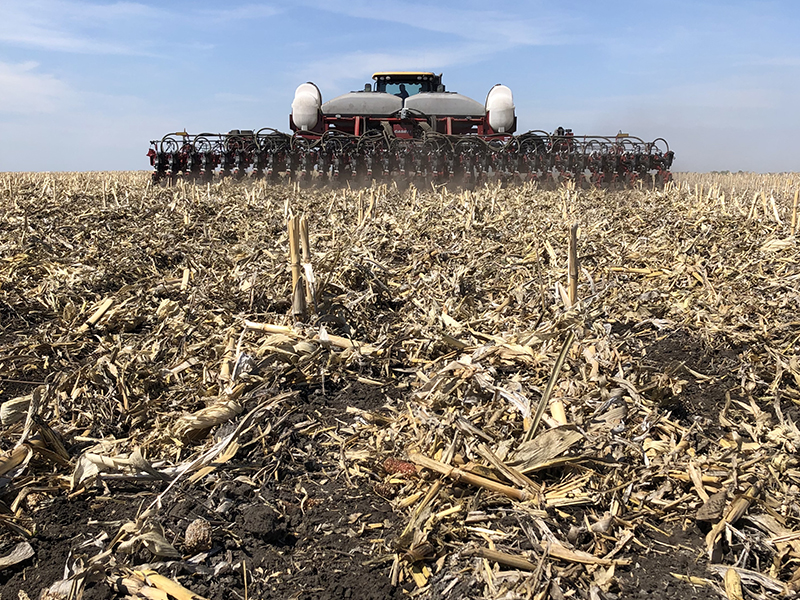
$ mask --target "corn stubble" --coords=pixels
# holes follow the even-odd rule
[[[726,598],[788,596],[800,590],[798,430],[794,419],[800,399],[800,265],[796,232],[798,175],[680,175],[663,190],[618,191],[489,187],[468,191],[433,188],[302,189],[259,182],[151,187],[148,173],[0,174],[0,450],[0,523],[9,549],[33,533],[27,494],[83,494],[108,480],[165,480],[161,493],[148,498],[140,518],[112,532],[90,567],[135,595],[192,597],[190,577],[171,579],[172,570],[129,569],[113,555],[138,540],[155,556],[175,556],[176,535],[153,525],[179,490],[206,493],[210,474],[238,468],[232,459],[247,441],[287,426],[280,407],[298,391],[354,382],[403,395],[380,411],[346,410],[353,423],[345,437],[318,428],[334,447],[329,468],[353,486],[386,496],[405,523],[401,534],[381,536],[368,550],[396,585],[414,584],[421,598],[439,598],[465,584],[489,597],[618,597],[639,584],[632,562],[646,552],[686,553],[693,568],[673,566],[674,584],[705,586]],[[198,552],[211,548],[212,530],[204,523],[199,542],[187,533],[182,546]],[[301,262],[296,232],[305,235]],[[667,534],[684,530],[680,544]],[[47,487],[36,477],[49,472]]]

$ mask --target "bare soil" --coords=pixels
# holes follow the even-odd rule
[[[35,556],[0,570],[0,600],[51,599],[42,590],[79,572],[85,578],[82,599],[144,597],[131,588],[150,568],[205,599],[566,598],[597,600],[723,598],[724,582],[711,568],[706,536],[712,525],[695,519],[705,496],[724,490],[726,510],[757,483],[758,493],[714,545],[716,564],[757,572],[770,580],[744,580],[746,597],[769,598],[777,584],[789,598],[800,586],[793,561],[800,543],[780,536],[800,528],[798,449],[800,275],[785,197],[756,216],[752,193],[706,196],[688,187],[659,191],[485,190],[311,190],[254,183],[151,188],[140,175],[118,176],[6,176],[0,192],[0,403],[41,392],[43,404],[0,428],[0,461],[7,460],[20,438],[44,444],[0,477],[0,560],[26,539]],[[313,260],[320,287],[316,314],[304,328],[293,328],[285,224],[289,209],[311,216]],[[552,373],[554,398],[564,404],[566,425],[559,425],[553,405],[546,405],[538,433],[564,428],[581,433],[579,441],[525,472],[529,485],[491,466],[481,445],[511,466]],[[259,415],[235,440],[234,454],[206,463],[207,474],[190,483],[177,471],[235,432],[253,410]],[[567,221],[581,221],[579,298],[577,308],[565,302]],[[212,527],[209,548],[189,552],[185,530],[200,518]],[[228,416],[184,436],[178,424],[197,421],[219,406],[232,408]],[[110,463],[97,476],[80,479],[76,466],[90,453]],[[478,554],[496,550],[534,563],[519,570]],[[566,334],[576,334],[560,372],[554,365]],[[252,371],[231,375],[232,356],[252,361]],[[114,307],[88,327],[87,318],[109,297]],[[413,455],[444,462],[440,474],[413,461]],[[253,328],[247,322],[274,325],[278,334]],[[471,486],[458,473],[484,477]],[[511,500],[523,487],[531,502]],[[574,553],[559,560],[554,548]]]
[[[205,496],[201,489],[180,495],[165,508],[162,522],[171,539],[180,537],[190,522],[200,517],[212,523],[214,545],[204,561],[193,565],[179,560],[167,566],[166,572],[196,593],[213,600],[245,597],[245,572],[249,597],[313,599],[353,598],[376,599],[403,597],[402,589],[391,587],[385,561],[375,561],[375,549],[387,546],[384,539],[395,536],[399,521],[387,500],[376,493],[372,486],[355,486],[343,477],[330,476],[338,469],[338,459],[316,438],[309,438],[293,431],[293,425],[314,421],[330,427],[350,419],[343,410],[348,406],[370,411],[380,409],[388,398],[380,389],[356,383],[337,391],[312,390],[281,410],[289,414],[284,435],[278,469],[264,473],[263,445],[258,444],[235,456],[236,478],[227,481],[224,471]],[[165,487],[158,484],[108,483],[108,489],[70,499],[65,493],[56,496],[31,513],[37,533],[32,542],[37,556],[3,573],[1,598],[16,598],[19,589],[32,596],[64,577],[64,567],[73,549],[105,532],[112,537],[121,524],[135,518],[138,511]],[[84,599],[116,597],[106,580],[87,584]],[[128,557],[130,568],[139,568],[153,558],[147,551]],[[366,523],[379,523],[380,529],[365,528]],[[264,445],[274,444],[279,439],[265,438]]]

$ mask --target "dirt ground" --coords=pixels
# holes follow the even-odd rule
[[[190,522],[201,517],[212,525],[214,546],[202,563],[193,565],[178,561],[168,567],[168,573],[197,594],[210,599],[245,598],[245,573],[250,598],[402,598],[402,591],[391,587],[385,562],[375,561],[381,550],[388,551],[398,522],[390,504],[369,485],[356,486],[335,474],[339,458],[317,440],[296,433],[294,426],[316,422],[326,428],[348,418],[343,411],[348,406],[365,410],[379,409],[388,397],[377,389],[356,384],[325,395],[314,389],[281,408],[287,426],[282,435],[262,440],[266,444],[283,441],[277,469],[264,470],[264,464],[274,464],[276,456],[265,461],[261,444],[236,456],[236,478],[229,481],[223,475],[209,487],[208,495],[179,495],[169,506],[161,523],[173,537],[181,536]],[[114,535],[120,524],[135,518],[140,508],[165,486],[156,484],[109,483],[108,488],[72,499],[65,494],[43,502],[32,514],[37,533],[32,542],[37,557],[3,572],[2,598],[16,598],[19,589],[32,596],[64,577],[64,567],[75,547],[102,534]],[[87,599],[115,597],[115,592],[105,580],[88,584],[83,595]],[[139,568],[153,557],[147,552],[129,557],[129,566]],[[365,529],[366,522],[380,524],[380,529]]]
[[[391,558],[404,517],[391,506],[392,489],[380,487],[385,478],[378,453],[371,459],[372,476],[351,482],[341,474],[339,454],[320,438],[298,432],[313,423],[322,429],[352,424],[355,419],[346,412],[348,407],[379,414],[403,408],[401,391],[353,382],[334,389],[309,388],[264,419],[283,422],[283,428],[236,455],[234,477],[229,479],[224,471],[204,489],[178,495],[167,505],[162,523],[170,539],[180,540],[190,522],[201,517],[213,525],[213,548],[197,562],[175,560],[158,569],[201,596],[213,600],[236,598],[351,599],[385,599],[406,597],[417,588],[412,580],[394,588],[390,581]],[[65,492],[43,502],[30,513],[37,533],[31,541],[37,556],[4,572],[0,599],[16,599],[19,589],[32,596],[64,577],[64,568],[76,548],[104,534],[112,538],[122,523],[132,520],[167,484],[108,482],[103,488],[71,499]],[[645,545],[632,547],[624,554],[634,562],[617,569],[618,588],[604,595],[607,600],[633,598],[696,599],[708,597],[707,590],[673,578],[672,573],[702,577],[707,561],[703,555],[704,532],[690,519],[679,519],[642,532]],[[647,363],[656,373],[668,369],[676,358],[689,356],[697,368],[720,377],[720,383],[710,386],[690,385],[679,397],[663,400],[685,426],[698,415],[712,415],[723,409],[728,350],[709,352],[685,330],[676,330],[646,349]],[[431,581],[431,597],[445,589],[451,598],[486,598],[488,592],[481,586],[438,584],[435,574]],[[82,598],[89,600],[124,596],[123,589],[116,589],[99,574],[94,582],[90,576]],[[143,550],[119,563],[139,570],[152,564],[152,554]],[[564,510],[559,518],[566,534],[571,524],[584,519],[584,509]],[[449,559],[453,567],[468,568],[474,559],[456,554]],[[265,458],[265,449],[281,442],[278,454]]]
[[[380,464],[374,464],[375,477],[352,484],[343,477],[330,475],[338,470],[339,457],[316,438],[310,439],[293,431],[293,426],[314,421],[328,428],[347,420],[346,406],[374,412],[398,402],[374,387],[355,383],[335,392],[312,390],[282,408],[287,427],[278,469],[265,471],[262,445],[236,455],[237,477],[228,481],[223,472],[203,496],[199,491],[177,496],[168,506],[162,523],[170,538],[180,538],[191,521],[201,517],[213,525],[213,549],[199,562],[173,561],[160,570],[200,596],[214,600],[245,598],[245,572],[248,597],[268,599],[388,599],[405,597],[416,589],[413,580],[394,588],[390,582],[391,552],[404,518],[395,512],[378,485],[384,478]],[[1,599],[16,599],[20,589],[32,597],[64,577],[64,568],[75,548],[104,534],[113,537],[121,524],[132,519],[166,485],[162,484],[109,483],[108,488],[70,499],[66,492],[42,503],[31,513],[37,534],[31,541],[37,556],[2,573]],[[657,531],[646,532],[648,546],[631,549],[632,565],[618,569],[619,589],[605,598],[647,598],[682,599],[707,598],[707,592],[673,578],[670,573],[703,575],[705,560],[701,557],[704,533],[691,522],[662,523],[666,536]],[[87,583],[83,598],[87,600],[125,596],[103,579]],[[484,588],[450,588],[448,598],[486,598]],[[152,555],[144,550],[124,560],[130,568],[143,568],[152,561]],[[712,410],[701,390],[684,400]],[[473,559],[456,555],[452,560],[467,568]],[[571,521],[583,518],[579,509],[564,520],[565,530]],[[278,435],[263,442],[268,446],[282,438]]]
[[[739,568],[749,598],[792,597],[798,580],[792,535],[800,520],[797,461],[798,349],[796,244],[783,221],[773,225],[765,198],[763,220],[747,217],[752,194],[699,208],[690,188],[615,193],[488,189],[479,192],[310,190],[254,184],[153,188],[136,174],[115,184],[85,175],[4,179],[0,224],[0,403],[29,397],[20,414],[3,422],[0,451],[7,462],[21,437],[32,449],[23,462],[0,471],[0,562],[26,540],[34,556],[0,568],[0,600],[53,600],[70,594],[44,591],[62,580],[83,580],[82,599],[159,597],[151,586],[137,592],[152,571],[207,599],[527,598],[561,600],[683,599],[724,597],[724,583],[714,565]],[[292,330],[286,223],[290,206],[314,219],[314,267],[324,285],[313,324]],[[548,405],[539,431],[580,431],[580,441],[526,470],[515,457],[552,374],[567,424]],[[582,219],[580,292],[587,302],[565,309],[567,211]],[[708,497],[722,493],[726,508],[743,499],[748,503],[738,522],[696,519]],[[518,568],[485,557],[496,551],[531,561]],[[180,471],[213,447],[226,449],[196,469]],[[414,460],[419,454],[456,470],[438,473]],[[186,529],[199,521],[210,537],[192,543]],[[559,349],[568,332],[578,335],[557,369]],[[86,322],[107,297],[114,306],[88,327]],[[204,427],[191,424],[225,409],[231,412]],[[80,470],[88,455],[101,470],[93,477]],[[517,502],[521,488],[536,491],[535,501]],[[709,544],[707,534],[720,521],[725,531]],[[248,322],[273,324],[274,330],[255,330]],[[512,470],[492,470],[492,457]],[[784,255],[764,247],[777,240]]]

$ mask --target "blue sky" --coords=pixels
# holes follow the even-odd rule
[[[676,154],[675,170],[800,171],[800,1],[666,1],[525,1],[301,0],[290,2],[98,2],[79,0],[0,0],[0,170],[108,170],[149,168],[145,154],[151,139],[185,128],[192,132],[274,127],[288,132],[288,115],[295,87],[305,81],[317,82],[325,100],[352,89],[360,89],[376,70],[422,69],[441,72],[448,89],[483,101],[493,83],[507,84],[514,94],[520,130],[570,127],[578,134],[614,134],[620,129],[650,140],[664,136]]]

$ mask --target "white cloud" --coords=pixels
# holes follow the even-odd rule
[[[24,47],[84,54],[142,54],[137,45],[120,42],[120,32],[130,25],[133,19],[158,19],[158,10],[142,4],[121,2],[101,5],[70,1],[34,0],[23,3],[6,2],[3,8],[3,17],[0,21],[0,42]],[[98,35],[98,29],[105,30],[105,35]]]
[[[800,135],[800,127],[783,119],[790,110],[795,96],[756,76],[722,77],[702,83],[667,86],[657,93],[615,95],[595,95],[587,102],[585,98],[564,96],[542,100],[521,99],[516,102],[521,130],[533,127],[551,130],[558,125],[572,128],[576,135],[613,135],[620,129],[649,141],[659,137],[665,138],[676,155],[675,169],[683,171],[736,170],[782,171],[796,169],[796,161],[786,142]]]
[[[62,109],[64,104],[73,100],[74,94],[66,84],[54,76],[36,72],[38,65],[32,61],[19,64],[0,62],[0,113],[32,114],[54,112]]]
[[[341,86],[344,82],[356,79],[360,82],[374,72],[390,68],[394,70],[436,70],[459,64],[465,64],[484,57],[491,49],[481,44],[450,45],[447,49],[434,49],[399,52],[356,52],[338,55],[329,55],[325,58],[305,64],[298,73],[298,81],[310,80],[317,84],[323,92],[341,94]]]
[[[219,102],[226,103],[259,103],[263,101],[255,95],[243,94],[227,92],[219,92],[214,94],[214,99]]]
[[[309,4],[315,8],[355,18],[378,20],[482,42],[491,41],[493,48],[500,49],[521,45],[539,45],[560,44],[571,38],[575,20],[566,15],[543,6],[533,9],[528,7],[523,12],[536,14],[534,19],[521,17],[518,5],[506,13],[495,10],[462,8],[453,5],[441,6],[397,0],[378,2],[370,0],[309,0]]]
[[[787,67],[791,68],[800,67],[800,56],[792,55],[788,55],[786,56],[776,56],[772,57],[754,58],[743,62],[740,64],[744,66],[769,67]]]
[[[218,21],[247,20],[268,18],[279,14],[283,11],[275,7],[269,5],[255,4],[247,4],[238,7],[215,10],[204,10],[198,11],[200,15]]]
[[[328,31],[332,50],[309,62],[297,62],[296,69],[298,80],[312,80],[319,86],[325,95],[341,93],[342,87],[364,79],[365,75],[388,68],[396,70],[443,70],[457,66],[483,64],[474,71],[485,71],[500,55],[504,56],[502,67],[508,67],[509,59],[516,52],[523,53],[536,46],[586,43],[586,38],[579,33],[588,29],[582,18],[541,2],[528,2],[526,6],[503,5],[503,0],[487,3],[463,1],[459,3],[423,3],[409,0],[298,0],[310,10],[332,13],[340,21],[343,17],[364,32],[366,42],[355,47],[370,47],[367,51],[336,52],[345,43],[352,42],[352,36],[338,39],[335,33]],[[352,22],[354,19],[364,19],[375,23]]]
[[[151,56],[153,45],[175,45],[180,36],[171,35],[154,42],[150,37],[160,27],[168,27],[172,31],[182,31],[189,25],[207,28],[224,21],[267,18],[279,14],[279,10],[271,6],[251,4],[218,10],[192,9],[182,12],[135,2],[97,3],[72,0],[31,0],[24,2],[4,2],[0,22],[0,43],[52,51],[87,54]],[[190,42],[189,48],[210,48],[209,43]]]

